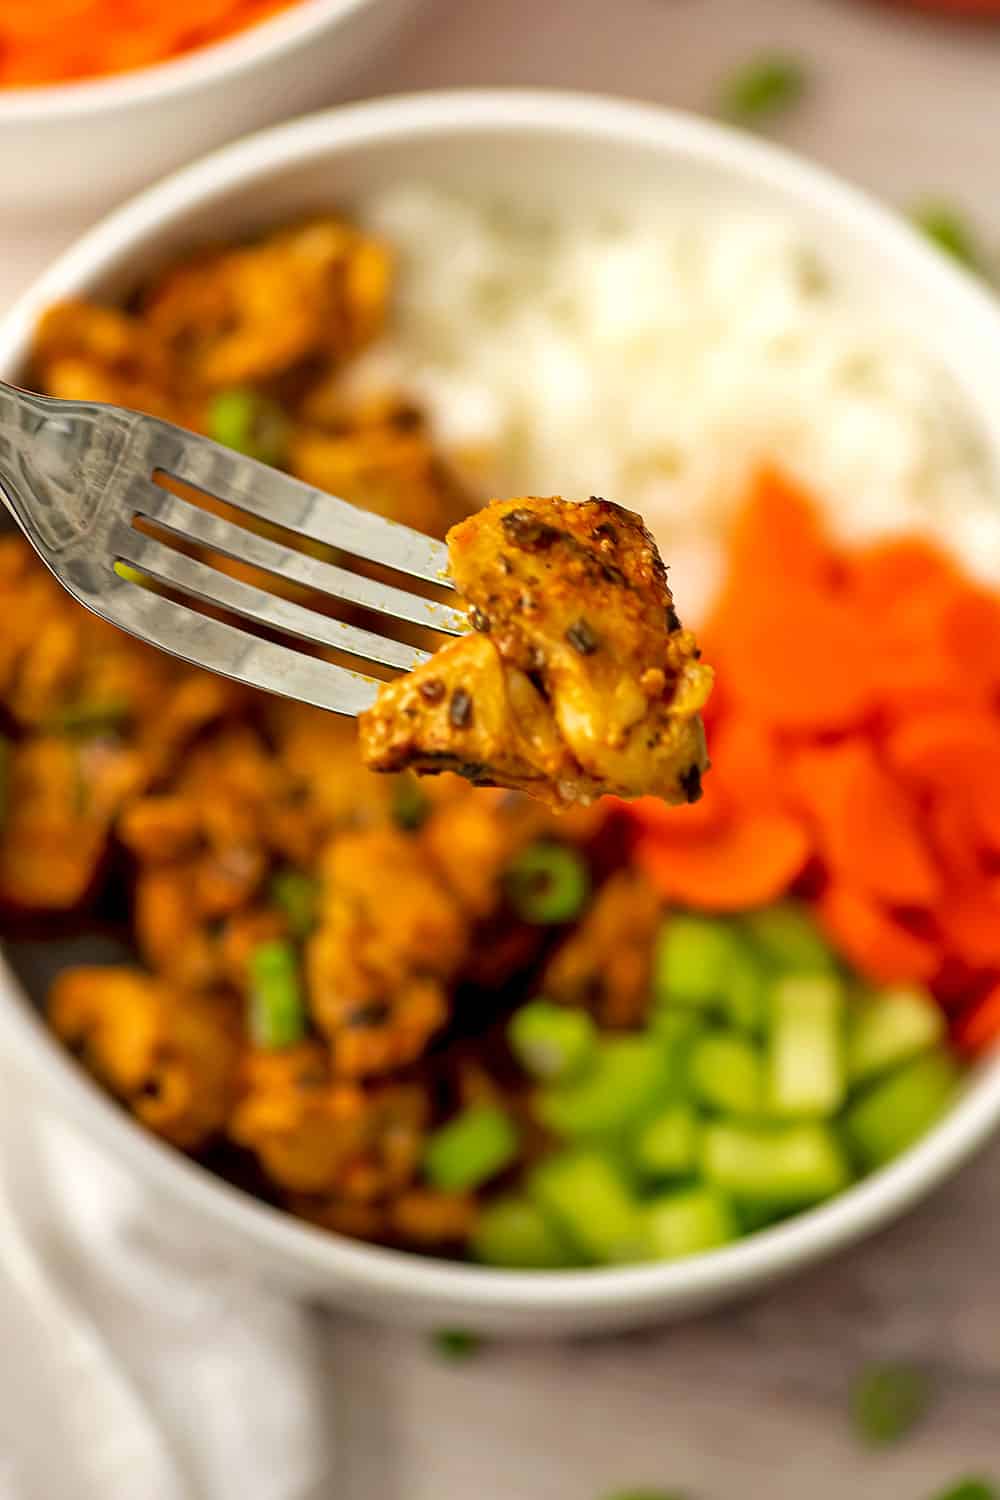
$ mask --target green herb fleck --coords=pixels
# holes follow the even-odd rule
[[[392,798],[391,805],[393,819],[397,826],[406,831],[414,831],[422,826],[430,811],[430,802],[413,773],[405,772],[394,781],[392,788]]]
[[[235,388],[217,393],[209,409],[207,423],[209,436],[219,443],[270,465],[277,466],[283,462],[287,452],[289,424],[284,412],[278,404],[254,390]]]
[[[636,1489],[638,1490],[617,1491],[613,1494],[605,1497],[605,1500],[684,1500],[677,1492],[647,1489]]]
[[[981,268],[982,258],[970,225],[957,210],[943,203],[932,202],[917,206],[912,213],[913,222],[940,250],[969,269],[977,270]]]
[[[449,1360],[458,1361],[473,1357],[479,1350],[482,1342],[479,1336],[467,1330],[457,1329],[443,1329],[434,1333],[432,1337],[433,1347],[440,1356]]]
[[[934,1500],[1000,1500],[1000,1490],[994,1482],[982,1477],[966,1477],[936,1496]]]
[[[47,725],[53,732],[85,738],[90,738],[114,733],[122,729],[129,716],[129,705],[122,701],[99,702],[95,701],[66,705],[53,714]]]
[[[270,898],[284,913],[291,937],[302,940],[309,935],[315,925],[318,896],[318,886],[315,879],[302,871],[290,868],[276,871],[271,879],[269,887]]]
[[[900,1440],[916,1426],[925,1414],[930,1398],[929,1382],[922,1371],[914,1367],[896,1363],[873,1364],[860,1373],[851,1394],[851,1408],[856,1430],[864,1441],[874,1446],[885,1446]]]
[[[747,126],[754,126],[773,119],[799,102],[805,92],[808,79],[806,70],[801,63],[789,57],[778,54],[761,56],[730,75],[720,90],[719,113],[732,122]]]

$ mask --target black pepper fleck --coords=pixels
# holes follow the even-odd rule
[[[500,520],[505,534],[509,541],[523,550],[533,551],[546,550],[566,534],[558,529],[543,521],[528,509],[520,508],[505,514]]]
[[[597,639],[587,622],[581,618],[571,624],[565,632],[565,638],[574,650],[584,657],[595,653],[598,648]]]
[[[475,606],[471,606],[469,613],[470,622],[474,630],[480,633],[489,634],[491,626],[489,618],[480,610]]]
[[[457,688],[452,695],[449,708],[449,719],[452,726],[461,729],[470,727],[473,721],[473,701],[471,696],[464,688]]]
[[[674,606],[671,602],[666,609],[666,625],[668,632],[672,633],[682,629],[682,623]]]
[[[442,701],[446,692],[445,682],[438,678],[428,678],[420,682],[418,690],[422,698],[429,704],[435,704]]]
[[[592,535],[596,539],[616,543],[618,539],[618,534],[616,529],[611,522],[605,520],[598,523],[593,529]]]
[[[700,766],[693,762],[680,777],[680,784],[685,796],[687,803],[692,804],[700,800],[703,791],[702,787]]]
[[[386,1023],[390,1015],[390,1006],[384,1002],[371,1002],[349,1012],[346,1018],[348,1026],[357,1029],[378,1027]]]

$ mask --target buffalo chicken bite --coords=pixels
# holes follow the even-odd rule
[[[671,804],[697,800],[707,762],[700,712],[711,690],[712,671],[701,663],[693,634],[679,623],[656,544],[637,515],[600,498],[577,504],[556,498],[495,501],[448,532],[451,575],[469,610],[472,632],[447,644],[411,674],[387,684],[359,723],[363,758],[372,770],[458,771],[476,783],[518,788],[559,808],[607,794],[629,797],[655,794]]]

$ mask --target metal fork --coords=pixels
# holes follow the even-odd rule
[[[115,571],[115,563],[126,563],[175,593],[214,605],[271,630],[404,671],[427,659],[429,653],[247,584],[136,529],[138,518],[191,543],[366,610],[455,636],[469,628],[465,612],[297,551],[207,511],[161,487],[154,477],[170,477],[261,520],[420,580],[449,588],[445,544],[331,496],[245,456],[158,419],[109,405],[36,396],[0,382],[0,495],[43,562],[76,599],[103,619],[187,661],[262,689],[352,716],[371,706],[380,681],[204,615]]]

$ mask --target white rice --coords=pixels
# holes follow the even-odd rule
[[[696,619],[717,582],[726,524],[755,465],[774,457],[812,488],[845,541],[913,529],[939,537],[980,573],[1000,570],[1000,495],[960,396],[947,376],[899,330],[879,325],[832,283],[811,247],[785,224],[768,219],[698,222],[679,210],[612,224],[595,217],[545,224],[521,219],[499,206],[414,186],[385,193],[366,204],[363,219],[397,247],[401,259],[398,307],[388,339],[362,361],[354,378],[361,388],[403,387],[428,408],[440,442],[466,464],[474,454],[484,494],[602,494],[643,513],[671,564],[680,607]]]

